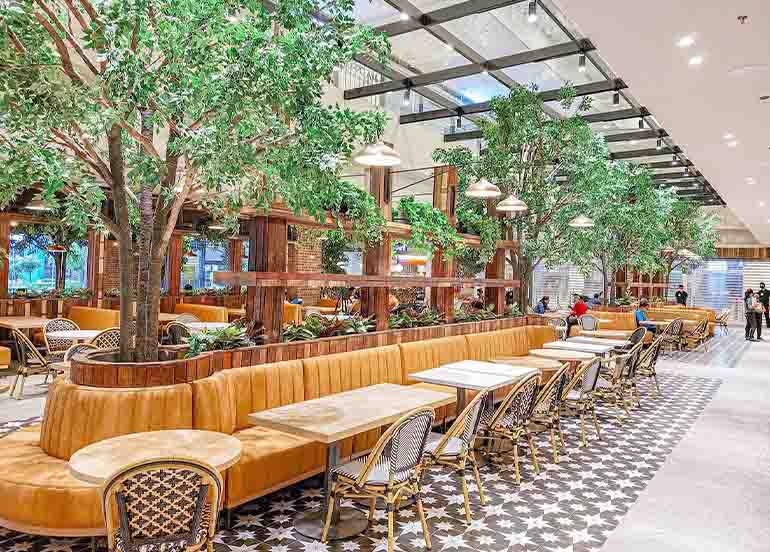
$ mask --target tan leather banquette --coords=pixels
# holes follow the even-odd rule
[[[225,473],[225,507],[232,508],[323,471],[326,450],[321,444],[274,430],[251,426],[246,418],[249,413],[383,382],[411,385],[409,374],[453,361],[522,355],[556,337],[549,326],[531,326],[493,332],[415,342],[299,360],[225,370],[189,384],[139,389],[105,389],[84,387],[60,380],[51,387],[42,424],[16,431],[0,439],[0,526],[36,534],[56,536],[87,536],[104,534],[99,488],[79,481],[69,472],[68,458],[81,447],[108,438],[129,433],[164,429],[193,428],[230,433],[243,443],[242,459]],[[345,456],[369,450],[381,434],[378,430],[355,436],[344,443],[342,452]],[[444,418],[450,410],[439,413]]]

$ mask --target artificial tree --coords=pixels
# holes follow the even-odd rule
[[[363,54],[383,62],[389,49],[385,37],[354,23],[352,0],[296,0],[274,4],[220,0],[117,0],[113,2],[30,0],[0,3],[0,154],[0,207],[4,207],[28,186],[40,188],[46,201],[55,202],[66,195],[67,222],[83,227],[91,221],[108,230],[118,239],[121,270],[121,359],[143,361],[157,360],[157,331],[163,258],[180,212],[189,202],[207,207],[233,231],[237,225],[234,216],[243,207],[268,208],[278,194],[293,209],[321,217],[323,198],[341,198],[338,169],[359,143],[376,141],[384,129],[384,115],[322,105],[322,87],[335,69]],[[136,301],[136,347],[133,351],[129,324]]]
[[[715,255],[719,234],[716,228],[718,221],[717,216],[706,214],[699,203],[688,200],[676,198],[672,201],[669,215],[664,219],[662,241],[662,253],[659,259],[658,268],[662,268],[668,282],[671,274],[676,268],[686,273],[696,268],[702,263],[704,259]]]
[[[478,155],[467,148],[440,149],[434,152],[434,160],[458,167],[459,191],[463,192],[469,182],[485,178],[499,186],[502,192],[501,200],[512,193],[529,206],[527,212],[495,221],[486,211],[486,203],[482,200],[463,197],[458,203],[457,218],[468,229],[485,232],[483,243],[488,247],[487,254],[494,253],[494,242],[510,229],[520,244],[518,254],[510,259],[521,283],[517,302],[524,309],[529,301],[528,283],[535,268],[542,263],[549,264],[562,262],[569,244],[569,221],[591,203],[607,199],[606,181],[589,178],[588,173],[596,160],[606,159],[608,155],[604,141],[594,136],[589,126],[577,115],[554,120],[545,110],[543,102],[534,87],[513,89],[508,96],[491,99],[492,120],[478,120],[486,146]],[[569,112],[576,100],[574,88],[567,86],[560,93],[563,108]],[[575,111],[579,113],[590,107],[590,98],[583,98]]]

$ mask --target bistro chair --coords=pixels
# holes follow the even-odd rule
[[[665,327],[662,336],[664,337],[663,344],[669,347],[673,350],[674,345],[679,350],[681,350],[681,336],[683,328],[683,319],[677,318]]]
[[[729,326],[728,326],[730,314],[730,309],[723,309],[716,317],[716,322],[717,326],[720,330],[723,335],[728,335],[729,331]]]
[[[549,318],[549,323],[555,330],[559,335],[562,340],[566,340],[567,336],[568,324],[566,319],[562,318]]]
[[[635,399],[639,407],[640,405],[638,390],[636,383],[636,372],[643,344],[638,342],[627,354],[615,356],[607,360],[614,365],[614,369],[610,369],[608,373],[602,374],[597,384],[595,392],[596,397],[617,407],[621,407],[629,418],[631,414],[629,405],[626,399],[627,392],[631,394],[631,407]],[[624,420],[619,414],[618,420],[621,424]]]
[[[68,338],[54,337],[49,335],[50,332],[80,330],[80,328],[74,321],[64,318],[56,318],[46,322],[43,327],[43,335],[46,351],[46,357],[49,362],[63,361],[65,352],[73,345],[74,340]]]
[[[629,338],[630,344],[625,347],[628,351],[638,344],[643,343],[645,338],[648,331],[645,327],[639,327],[634,330]]]
[[[682,345],[686,348],[694,350],[702,343],[706,352],[708,351],[708,346],[707,341],[709,336],[708,333],[708,319],[704,317],[691,331],[684,332],[681,338]]]
[[[581,364],[572,378],[562,391],[563,410],[575,412],[579,415],[580,421],[582,443],[584,447],[588,445],[585,424],[585,417],[587,413],[591,413],[597,438],[601,439],[601,434],[595,410],[595,394],[600,374],[601,361],[598,357],[590,361]]]
[[[46,376],[44,381],[45,383],[50,375],[55,377],[56,372],[33,344],[22,331],[16,329],[12,329],[12,333],[15,343],[17,352],[19,356],[19,363],[16,377],[9,391],[9,395],[13,398],[18,400],[22,398],[24,384],[27,377],[31,375],[44,374]]]
[[[102,507],[107,533],[107,544],[109,552],[138,552],[193,551],[205,548],[208,552],[213,552],[213,544],[223,493],[223,478],[214,467],[206,463],[190,459],[161,459],[148,460],[128,466],[110,477],[102,490]]]
[[[512,444],[513,458],[517,484],[521,481],[519,466],[518,444],[520,437],[526,436],[530,447],[532,465],[538,474],[539,467],[534,439],[528,425],[534,409],[540,377],[537,372],[520,380],[503,400],[494,412],[490,409],[485,411],[483,416],[479,434],[480,438],[489,442],[487,453],[490,457],[498,456],[502,453],[492,451],[492,445],[508,441]]]
[[[586,331],[594,331],[598,330],[599,325],[598,320],[595,316],[589,314],[585,314],[581,317],[580,321],[582,329]]]
[[[455,471],[460,479],[464,500],[464,505],[466,520],[468,524],[472,522],[468,488],[465,474],[467,462],[469,462],[478,488],[481,505],[485,507],[486,501],[481,480],[472,447],[478,432],[486,401],[489,395],[484,391],[477,394],[474,398],[465,408],[445,434],[431,433],[428,438],[425,456],[423,463],[423,469],[446,467]]]
[[[191,334],[189,327],[182,323],[173,320],[172,322],[168,323],[165,330],[167,338],[168,344],[173,345],[177,345],[184,344]]]
[[[63,360],[68,363],[75,354],[82,353],[99,349],[91,343],[78,343],[71,346],[64,354]]]
[[[660,391],[656,369],[656,364],[661,350],[663,346],[663,337],[661,336],[656,339],[653,343],[640,357],[636,373],[637,378],[645,378],[653,380],[655,387],[655,396],[660,396]]]
[[[120,328],[115,327],[106,329],[101,332],[94,337],[92,339],[89,343],[100,349],[112,349],[120,347]]]
[[[564,440],[560,424],[560,412],[562,401],[562,393],[569,380],[568,370],[570,365],[566,362],[551,378],[538,395],[530,422],[544,431],[549,431],[552,451],[552,458],[554,463],[559,463],[558,454],[557,431],[562,444]]]
[[[369,520],[371,524],[378,497],[386,502],[388,521],[388,552],[394,552],[394,542],[395,504],[405,495],[414,496],[423,531],[426,548],[431,549],[430,535],[422,504],[420,480],[421,464],[428,436],[431,431],[435,412],[430,408],[419,408],[407,414],[390,426],[376,443],[370,454],[335,468],[329,474],[330,490],[325,522],[321,541],[326,544],[335,508],[339,500],[349,497],[370,499]]]
[[[192,314],[187,313],[183,313],[178,316],[174,321],[184,324],[191,323],[198,323],[202,321],[199,318]]]

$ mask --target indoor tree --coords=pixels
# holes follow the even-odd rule
[[[597,162],[607,159],[608,154],[603,140],[594,136],[590,128],[579,115],[557,119],[549,116],[535,87],[513,89],[508,96],[493,98],[491,102],[491,120],[478,120],[486,145],[478,155],[467,148],[440,149],[433,153],[436,161],[457,166],[460,192],[464,191],[470,182],[484,178],[497,185],[502,192],[501,200],[512,193],[528,206],[528,212],[496,221],[487,214],[484,200],[466,198],[461,192],[457,212],[458,220],[466,229],[484,233],[487,254],[494,253],[494,242],[501,237],[501,232],[512,232],[512,237],[520,242],[518,254],[510,259],[520,280],[518,303],[522,308],[530,302],[528,285],[534,270],[540,264],[559,264],[565,259],[570,233],[569,222],[593,203],[607,201],[611,194],[606,188],[606,180],[589,177]],[[590,98],[583,98],[576,107],[575,89],[567,85],[560,93],[563,110],[582,112],[590,107]],[[479,266],[488,259],[481,257]]]
[[[669,216],[664,220],[662,242],[662,252],[658,268],[662,268],[668,282],[672,271],[676,269],[687,272],[696,268],[702,263],[704,258],[715,256],[719,234],[716,228],[718,221],[717,216],[706,214],[699,203],[683,199],[677,198],[672,201]]]
[[[0,3],[0,154],[0,209],[26,188],[37,187],[47,202],[65,196],[69,222],[82,228],[93,222],[117,238],[121,270],[121,359],[143,361],[157,359],[157,331],[163,258],[180,212],[186,204],[207,207],[233,231],[238,224],[234,216],[244,207],[267,208],[278,195],[293,209],[319,217],[326,208],[322,198],[341,198],[346,187],[338,180],[339,168],[357,145],[377,140],[384,129],[385,115],[322,105],[322,90],[334,69],[364,54],[383,62],[388,52],[387,38],[353,22],[353,0],[297,0],[267,5],[256,1],[202,0],[15,0]],[[136,348],[133,352],[130,332],[133,300],[136,304]]]

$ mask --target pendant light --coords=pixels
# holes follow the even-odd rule
[[[613,95],[613,97],[612,104],[616,106],[620,104],[620,93],[617,91],[615,91]]]
[[[579,215],[573,219],[569,222],[569,226],[575,228],[589,228],[594,227],[594,221],[590,218],[584,215]]]
[[[528,210],[528,206],[521,200],[512,194],[496,205],[496,210],[500,212],[507,212],[511,213],[518,212],[523,212]]]
[[[586,66],[586,55],[584,54],[580,54],[579,58],[578,67],[578,71],[582,73],[586,71],[587,67]]]
[[[381,141],[374,144],[369,144],[355,153],[352,158],[355,163],[366,166],[375,167],[387,167],[401,165],[401,160],[399,154],[392,148]]]
[[[638,128],[641,129],[639,130],[644,129],[644,119],[642,118],[639,119]]]
[[[407,107],[410,105],[411,95],[410,88],[406,88],[404,92],[403,100],[402,105],[403,103],[403,106]]]
[[[483,177],[482,179],[470,185],[465,192],[465,196],[473,198],[496,198],[501,195],[501,191],[497,186]]]
[[[532,23],[536,22],[538,18],[537,9],[537,1],[530,1],[528,8],[528,22]]]
[[[658,151],[662,150],[663,146],[663,142],[661,138],[658,138],[657,141],[656,148]]]

